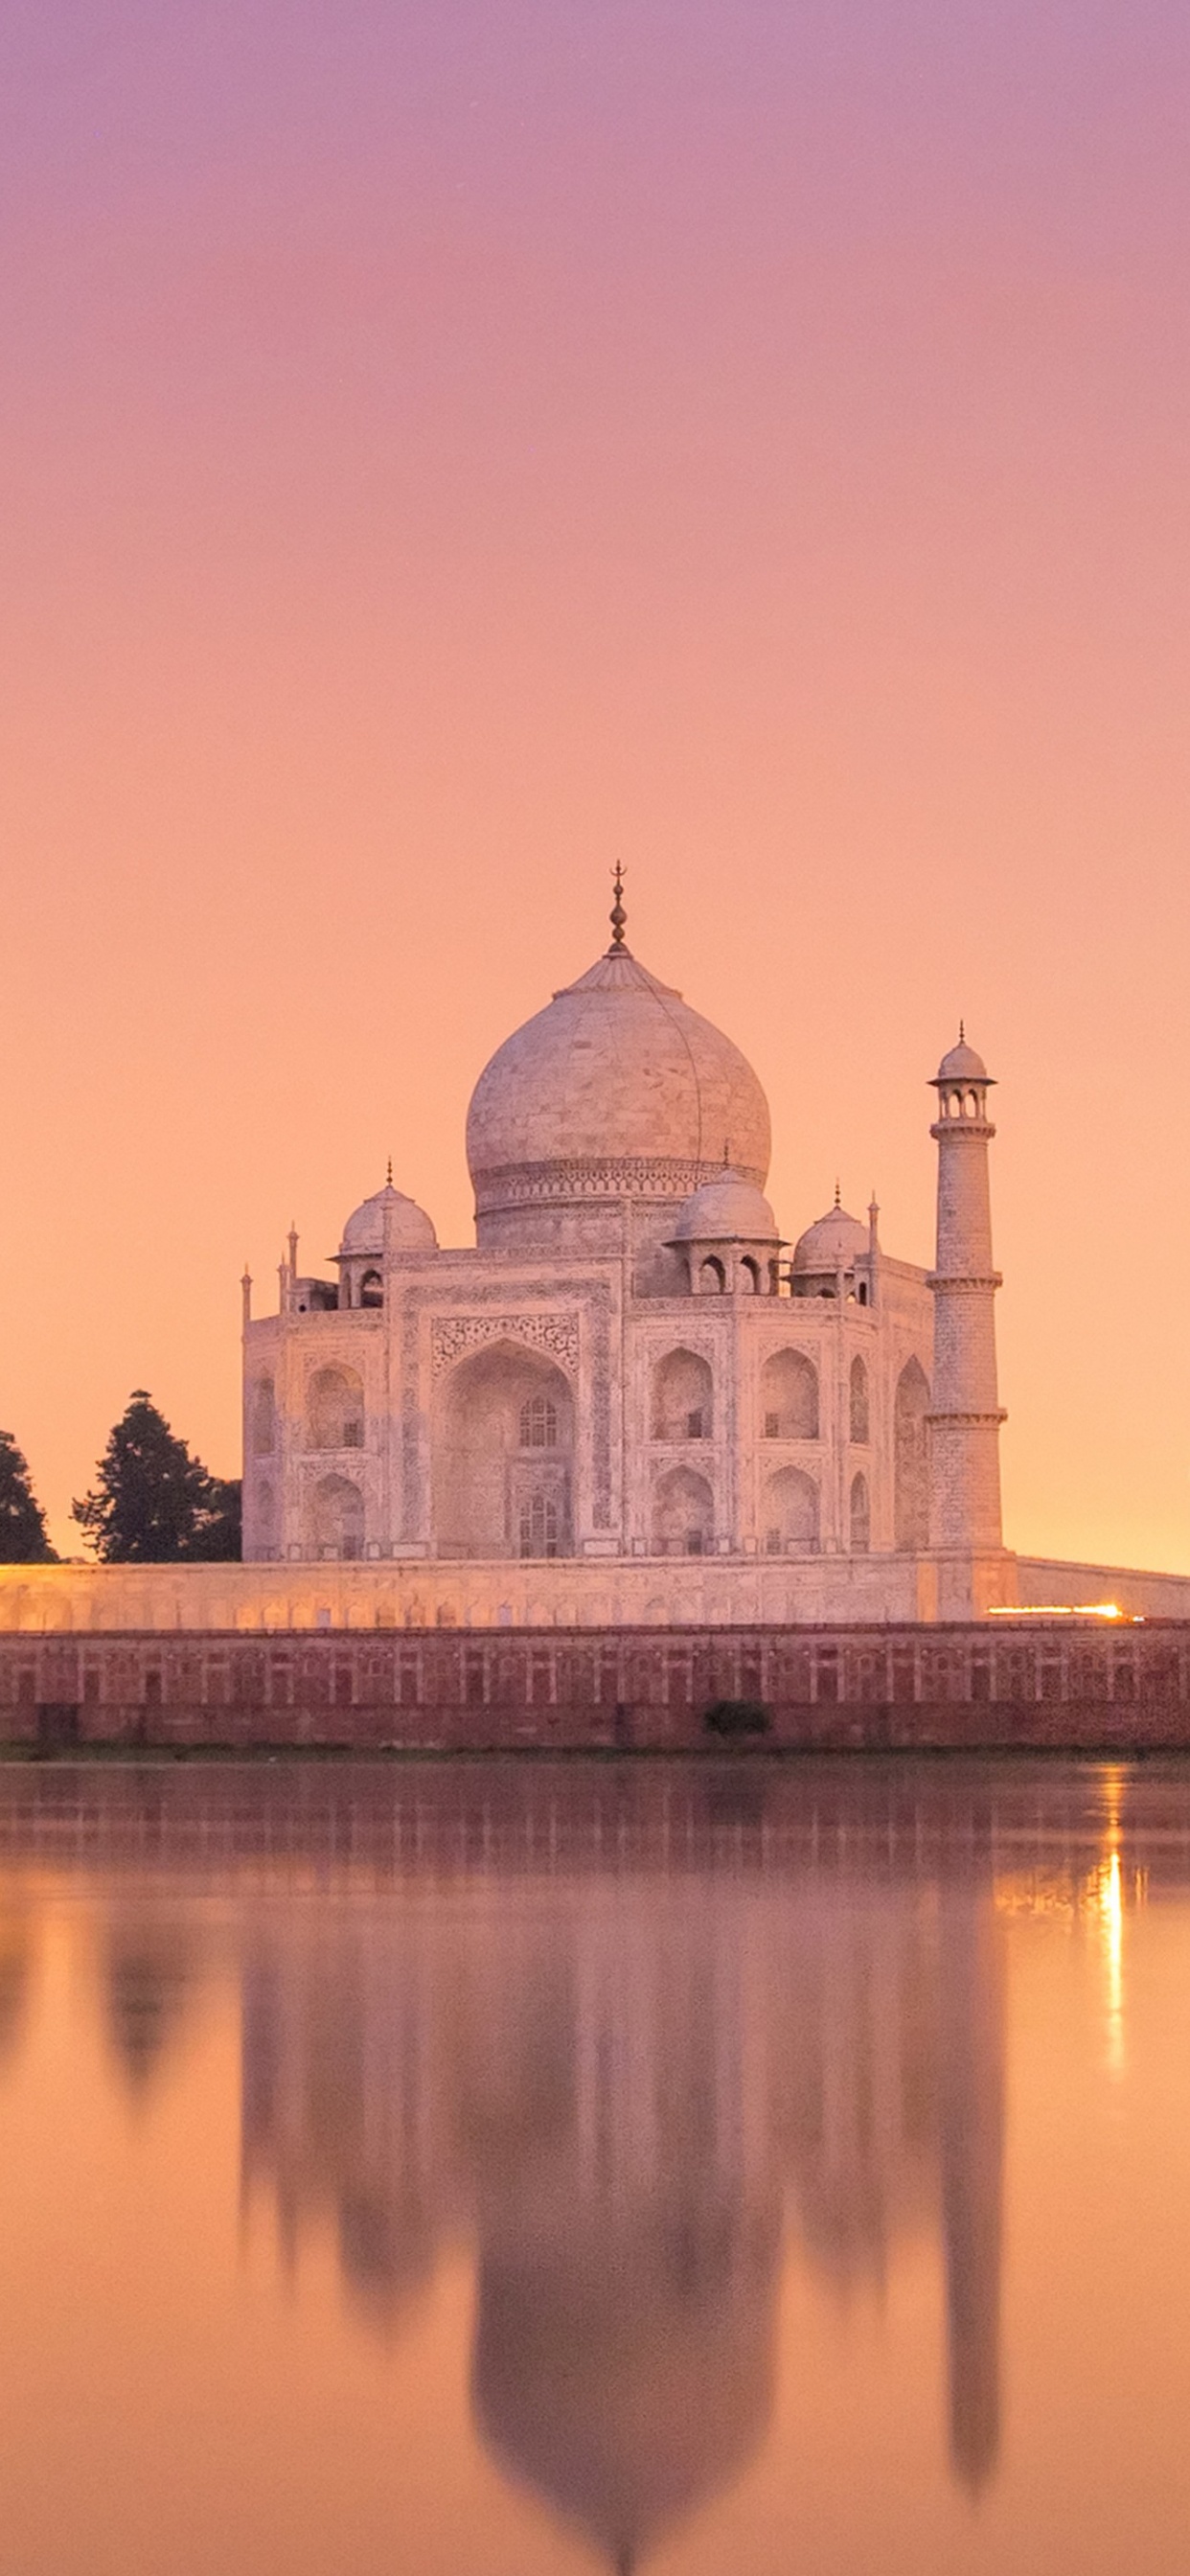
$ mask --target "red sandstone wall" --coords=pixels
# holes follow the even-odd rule
[[[746,1703],[767,1713],[767,1733],[752,1740],[777,1748],[1041,1746],[1124,1750],[1190,1748],[1190,1622],[1104,1630],[1008,1621],[967,1627],[872,1630],[414,1631],[249,1638],[239,1634],[0,1637],[0,1742],[52,1751],[76,1745],[205,1748],[321,1747],[341,1750],[708,1749],[720,1742],[705,1720],[716,1703]]]

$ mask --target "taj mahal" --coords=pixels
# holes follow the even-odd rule
[[[349,1562],[452,1574],[460,1621],[493,1618],[529,1580],[545,1617],[564,1591],[578,1616],[739,1616],[743,1573],[764,1617],[964,1615],[1014,1597],[1015,1561],[1002,1546],[989,1182],[989,1072],[961,1031],[935,1073],[939,1227],[932,1271],[884,1251],[875,1203],[861,1220],[836,1203],[790,1241],[764,1195],[770,1157],[770,1112],[758,1078],[736,1045],[631,953],[618,877],[608,949],[500,1046],[479,1077],[468,1109],[467,1150],[477,1212],[474,1247],[441,1247],[429,1214],[389,1180],[347,1218],[332,1277],[305,1273],[291,1232],[276,1314],[254,1319],[244,1280],[244,1557],[263,1568]]]

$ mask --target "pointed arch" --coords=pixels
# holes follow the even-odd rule
[[[896,1548],[916,1551],[927,1547],[929,1538],[927,1418],[930,1399],[929,1384],[920,1362],[915,1356],[905,1364],[897,1381],[894,1403],[894,1531]]]

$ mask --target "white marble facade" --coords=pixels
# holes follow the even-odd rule
[[[963,1442],[980,1444],[981,1521],[970,1542],[996,1555],[1000,1529],[989,1521],[987,1461],[997,1436],[989,1258],[940,1280],[881,1249],[874,1206],[862,1222],[836,1205],[789,1243],[764,1196],[770,1152],[769,1110],[758,1080],[736,1047],[626,949],[618,894],[611,949],[503,1044],[479,1078],[468,1115],[467,1147],[476,1200],[476,1245],[443,1249],[427,1214],[389,1182],[347,1219],[334,1279],[303,1274],[292,1236],[276,1315],[253,1320],[245,1281],[244,1556],[253,1561],[467,1560],[473,1586],[515,1559],[651,1560],[658,1584],[688,1595],[693,1559],[774,1560],[802,1570],[808,1616],[830,1560],[920,1557],[931,1548],[930,1444],[945,1446],[950,1515],[934,1510],[934,1549],[962,1553]],[[945,1058],[938,1079],[951,1244],[962,1250],[964,1192],[986,1195],[986,1073],[966,1047]],[[944,1283],[949,1377],[942,1432],[930,1420],[938,1287]],[[967,1324],[980,1342],[980,1413],[974,1412],[960,1363]]]

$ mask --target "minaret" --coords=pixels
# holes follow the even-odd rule
[[[933,1085],[938,1094],[938,1116],[930,1131],[939,1148],[936,1263],[929,1283],[934,1295],[934,1362],[930,1433],[930,1551],[986,1556],[1003,1551],[998,1432],[1004,1416],[997,1401],[994,1297],[1001,1280],[993,1268],[988,1153],[995,1130],[986,1113],[991,1077],[960,1026],[959,1043],[944,1056]],[[943,1581],[939,1605],[944,1615],[962,1615],[985,1606],[991,1595],[972,1571],[966,1580]]]

